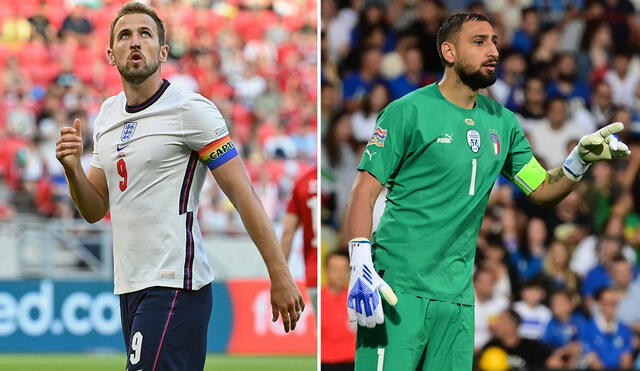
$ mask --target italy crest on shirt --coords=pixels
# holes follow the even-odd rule
[[[489,134],[489,138],[493,145],[493,150],[495,155],[499,155],[500,153],[500,138],[498,134],[495,130],[491,129]]]

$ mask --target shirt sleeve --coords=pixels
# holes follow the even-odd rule
[[[188,100],[182,110],[183,136],[185,142],[188,147],[197,152],[201,160],[212,170],[217,168],[238,155],[237,149],[231,140],[228,129],[222,115],[212,102],[200,96]]]
[[[527,195],[531,194],[539,186],[543,183],[546,177],[546,171],[538,162],[534,157],[529,143],[517,120],[513,116],[514,125],[514,129],[512,133],[511,143],[506,160],[501,172],[506,177],[522,190]]]
[[[103,165],[102,165],[99,157],[98,146],[98,140],[97,142],[98,134],[98,129],[99,125],[98,124],[101,116],[100,114],[102,110],[102,107],[101,110],[96,117],[94,124],[93,139],[93,146],[92,159],[90,165],[96,168],[103,169]]]
[[[358,166],[358,170],[363,170],[368,172],[378,179],[384,185],[396,172],[406,151],[406,142],[405,133],[407,131],[406,125],[411,119],[410,109],[398,104],[393,103],[380,112],[376,121],[376,126],[372,135],[367,144],[361,160]]]

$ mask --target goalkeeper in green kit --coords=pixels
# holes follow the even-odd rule
[[[347,229],[351,262],[351,276],[347,303],[350,321],[358,323],[356,362],[356,371],[471,370],[473,353],[474,303],[472,276],[477,237],[491,189],[499,174],[506,176],[537,204],[554,205],[575,189],[579,181],[592,162],[628,156],[630,151],[613,135],[623,129],[623,123],[613,123],[594,133],[583,137],[561,167],[547,171],[537,162],[514,114],[496,102],[476,93],[495,82],[498,56],[496,35],[489,20],[480,14],[455,14],[445,20],[438,32],[437,43],[445,71],[443,80],[414,91],[388,105],[378,116],[376,127],[363,155],[347,208]],[[376,199],[385,185],[388,189],[386,208],[371,243],[372,211]]]

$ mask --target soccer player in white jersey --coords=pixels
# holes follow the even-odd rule
[[[79,119],[74,120],[72,127],[62,127],[55,154],[64,167],[73,200],[84,218],[92,223],[102,219],[110,209],[113,228],[115,294],[120,295],[123,333],[127,350],[127,370],[203,370],[206,353],[206,337],[212,302],[211,285],[213,274],[208,264],[204,245],[197,219],[198,199],[208,169],[238,211],[249,234],[263,257],[270,276],[273,322],[281,315],[285,331],[293,330],[304,308],[303,299],[292,278],[270,222],[251,184],[220,112],[210,101],[197,94],[174,87],[161,78],[160,63],[167,61],[168,47],[165,43],[164,26],[154,10],[140,3],[128,3],[121,8],[111,25],[108,57],[111,65],[116,66],[121,76],[124,91],[104,102],[95,121],[93,160],[86,175],[80,164],[82,142]]]

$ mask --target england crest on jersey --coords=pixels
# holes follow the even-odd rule
[[[121,141],[123,142],[127,141],[132,138],[135,132],[135,130],[137,126],[137,122],[125,122],[124,125],[123,130],[121,134]]]
[[[468,144],[471,150],[475,153],[479,152],[480,146],[480,135],[478,131],[474,130],[469,130],[467,133],[467,138]]]
[[[490,131],[489,137],[491,141],[493,144],[493,150],[495,155],[499,155],[500,153],[500,140],[499,136],[494,130]]]

